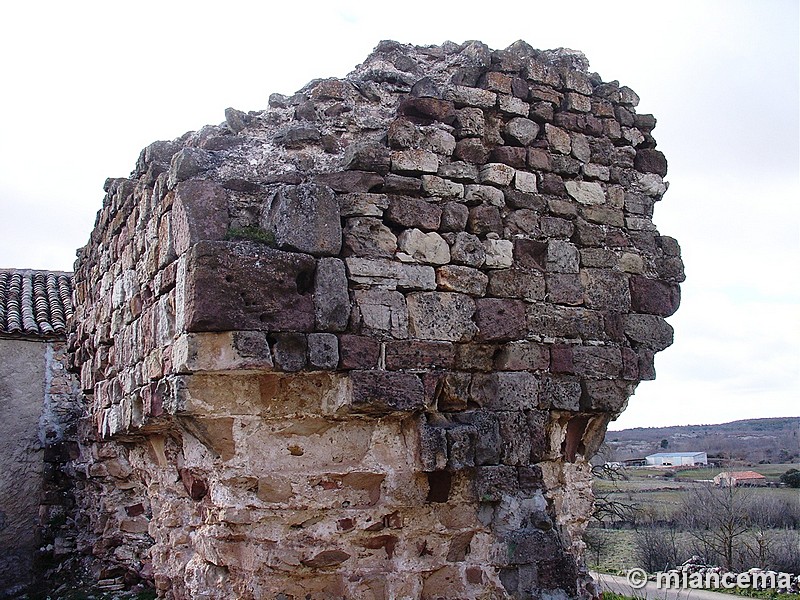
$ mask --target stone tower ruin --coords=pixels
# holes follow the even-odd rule
[[[384,41],[350,76],[313,81],[293,96],[273,95],[262,112],[225,111],[226,122],[146,147],[130,178],[109,180],[94,232],[75,265],[75,327],[68,344],[87,404],[78,480],[80,547],[106,565],[99,575],[117,581],[152,580],[162,598],[272,599],[427,599],[576,598],[591,595],[581,536],[592,509],[589,460],[639,381],[654,378],[653,356],[673,341],[666,319],[677,309],[683,269],[676,240],[659,234],[650,218],[665,189],[666,162],[651,134],[656,119],[634,112],[639,98],[632,90],[590,73],[584,55],[570,50],[538,51],[522,41],[497,52],[478,42],[419,47]]]

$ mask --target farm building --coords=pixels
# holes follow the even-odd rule
[[[765,476],[753,471],[742,471],[738,472],[723,472],[714,477],[714,484],[718,486],[759,486],[766,485],[767,481]]]
[[[647,465],[658,466],[685,466],[706,465],[708,461],[706,452],[661,452],[646,456],[646,461]]]

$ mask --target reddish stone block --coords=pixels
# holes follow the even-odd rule
[[[182,254],[193,244],[201,240],[220,240],[225,237],[229,224],[227,193],[222,187],[212,181],[193,180],[179,183],[175,192],[175,198],[172,213],[172,232],[176,254]]]
[[[508,341],[525,337],[526,330],[526,319],[525,302],[518,300],[486,298],[476,300],[476,306],[475,321],[479,328],[479,332],[476,338],[479,341]]]
[[[352,409],[354,413],[364,414],[375,417],[385,416],[397,412],[410,412],[424,408],[424,391],[421,379],[414,374],[373,370],[375,371],[355,371],[351,372],[352,390]]]
[[[634,161],[634,165],[637,170],[644,173],[654,173],[664,177],[667,173],[667,161],[663,153],[653,148],[644,148],[637,151]]]
[[[376,173],[355,170],[351,170],[317,175],[314,179],[315,182],[326,185],[335,191],[340,193],[363,192],[368,192],[380,186],[384,183],[384,178]]]
[[[453,367],[454,361],[454,351],[453,344],[448,342],[407,340],[405,341],[387,342],[385,358],[387,370],[414,369],[448,369]]]
[[[680,303],[680,290],[679,285],[641,276],[633,276],[630,281],[631,307],[634,311],[667,317],[673,315]]]
[[[526,166],[527,152],[527,148],[506,146],[500,146],[493,149],[490,153],[489,158],[490,162],[502,163],[518,169],[522,169]]]
[[[312,288],[314,278],[315,260],[308,255],[279,251],[254,242],[200,242],[191,248],[188,254],[185,299],[185,328],[187,332],[244,330],[289,331],[312,331],[314,326],[314,310]]]
[[[422,97],[420,98],[408,98],[400,103],[398,110],[398,114],[408,117],[413,121],[419,121],[426,122],[437,121],[452,125],[455,120],[455,111],[453,102],[429,97]]]
[[[377,367],[380,354],[380,343],[373,338],[365,336],[349,335],[341,335],[339,339],[339,351],[340,357],[339,368],[347,370],[354,369],[372,369]]]
[[[565,373],[570,374],[574,373],[574,360],[573,347],[565,345],[553,345],[550,350],[550,368],[553,373]]]

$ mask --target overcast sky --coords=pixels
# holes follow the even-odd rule
[[[641,383],[626,412],[611,428],[726,422],[734,419],[800,415],[800,241],[798,0],[619,2],[418,2],[221,2],[152,0],[87,2],[75,0],[6,3],[0,28],[0,111],[4,122],[0,138],[0,267],[71,270],[76,248],[85,244],[102,201],[104,178],[129,175],[142,148],[156,139],[171,139],[209,123],[222,123],[224,108],[264,109],[270,92],[292,93],[314,78],[345,75],[383,39],[419,44],[478,39],[497,49],[522,38],[537,48],[567,47],[582,50],[605,81],[618,79],[642,96],[639,112],[652,112],[659,120],[654,134],[669,161],[670,188],[653,217],[661,233],[678,238],[683,250],[687,275],[681,308],[670,320],[676,331],[676,344],[656,357],[657,381]]]

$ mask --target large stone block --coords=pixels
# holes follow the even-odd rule
[[[340,252],[342,241],[342,232],[338,202],[332,189],[325,185],[312,183],[284,186],[278,190],[267,213],[263,216],[262,225],[265,229],[274,232],[275,242],[280,248],[302,252],[314,255],[336,255]]]
[[[389,338],[403,339],[408,336],[408,313],[405,297],[400,293],[396,291],[376,289],[356,290],[354,296],[357,321],[356,325],[362,332],[382,338]]]
[[[522,371],[518,372],[507,371],[487,374],[474,374],[470,390],[470,397],[477,405],[490,410],[501,411],[521,411],[536,408],[539,404],[539,381],[534,374]]]
[[[476,309],[475,320],[479,329],[478,340],[483,341],[508,341],[524,337],[526,332],[525,303],[519,300],[483,298],[476,300]]]
[[[185,328],[187,332],[241,330],[283,331],[311,331],[314,327],[314,307],[312,289],[314,278],[315,260],[307,255],[280,251],[253,242],[200,242],[191,248],[187,254],[183,313]]]
[[[355,413],[369,415],[375,417],[385,416],[397,412],[409,412],[419,410],[425,407],[423,384],[417,375],[396,372],[376,371],[352,371],[350,376],[352,385],[352,403],[350,410]]]
[[[203,240],[224,240],[229,226],[228,201],[227,194],[223,188],[212,181],[193,180],[179,183],[175,191],[175,198],[171,218],[171,227],[174,247],[177,254],[182,254],[193,244]]]
[[[680,289],[678,285],[641,276],[633,276],[630,281],[631,299],[631,307],[634,311],[658,315],[665,317],[671,316],[677,309],[680,303]]]
[[[316,328],[322,331],[343,331],[346,327],[349,320],[351,309],[346,271],[344,264],[340,259],[327,257],[319,260],[314,281],[314,304]]]
[[[452,344],[448,342],[420,341],[415,340],[406,340],[386,343],[385,357],[386,369],[391,370],[416,369],[441,369],[452,368],[454,360],[454,349]]]
[[[391,196],[386,214],[386,218],[388,222],[404,227],[421,229],[429,231],[439,229],[442,213],[441,208],[427,201],[403,196]]]
[[[345,260],[350,279],[357,284],[364,284],[384,289],[419,290],[436,290],[436,280],[434,268],[430,266],[416,265],[381,259],[367,259],[350,257]]]
[[[623,317],[625,335],[630,339],[632,343],[638,344],[657,352],[663,350],[671,345],[673,341],[674,332],[672,327],[661,317],[656,315],[642,314],[630,314]]]
[[[478,330],[472,319],[475,309],[475,303],[472,298],[464,294],[445,292],[421,292],[409,294],[407,298],[409,319],[409,332],[413,337],[426,340],[441,340],[457,342],[470,341]]]
[[[590,309],[612,310],[624,312],[629,310],[631,306],[631,296],[627,278],[624,274],[608,269],[581,269],[580,276],[584,291],[585,305]]]
[[[355,256],[367,258],[393,258],[396,251],[398,242],[396,237],[389,228],[385,226],[379,218],[371,217],[357,217],[348,219],[343,230],[344,240],[344,255],[349,256]]]

